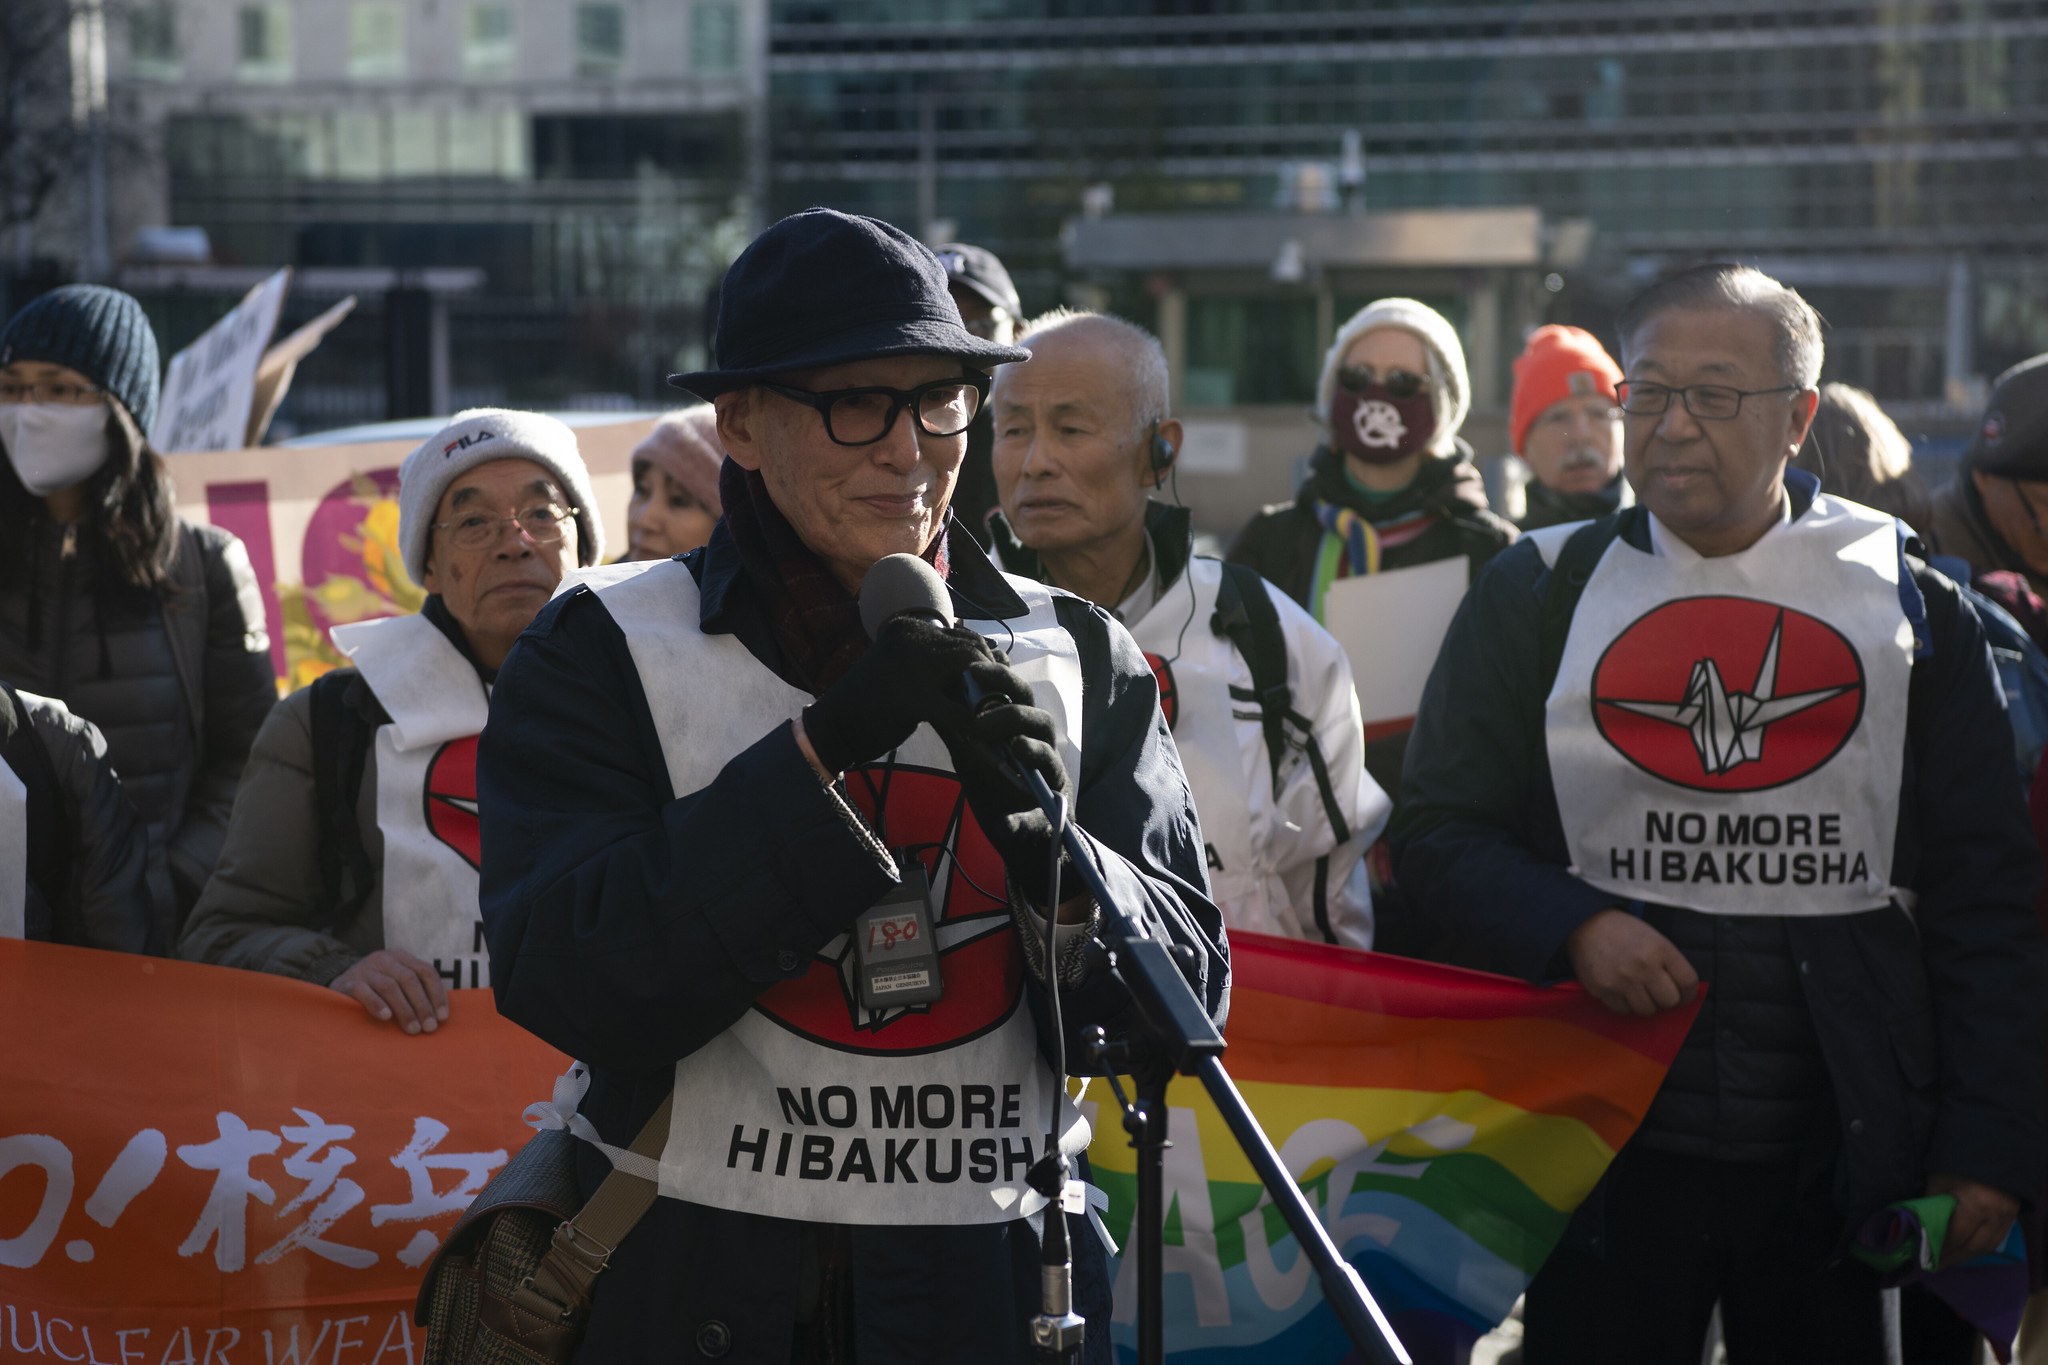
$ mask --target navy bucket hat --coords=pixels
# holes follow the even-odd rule
[[[928,247],[886,222],[817,207],[778,221],[754,240],[729,269],[721,287],[711,370],[670,376],[669,383],[707,399],[790,372],[905,354],[941,354],[978,367],[1029,360],[1029,351],[984,341],[965,329],[949,289],[947,271]]]

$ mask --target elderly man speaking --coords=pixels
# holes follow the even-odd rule
[[[2031,904],[2042,870],[2011,769],[2011,736],[1980,620],[1952,583],[1920,562],[1892,517],[1821,493],[1810,474],[1786,467],[1810,426],[1823,354],[1818,317],[1799,295],[1747,266],[1692,268],[1653,285],[1623,311],[1625,462],[1639,507],[1538,532],[1492,563],[1456,616],[1422,700],[1393,836],[1403,888],[1450,927],[1459,962],[1540,982],[1568,973],[1614,1010],[1647,1015],[1708,995],[1644,1120],[1527,1292],[1525,1358],[1531,1365],[1693,1362],[1718,1299],[1732,1361],[1879,1360],[1883,1345],[1876,1273],[1841,1254],[1844,1241],[1894,1200],[1953,1195],[1942,1260],[1953,1265],[1998,1247],[2036,1183],[2041,1150],[2041,983],[2048,958]]]
[[[1179,453],[1182,425],[1168,415],[1168,371],[1158,341],[1120,317],[1061,311],[1036,320],[1019,340],[1034,360],[999,371],[993,390],[993,465],[1003,509],[990,520],[1004,565],[1108,607],[1130,628],[1160,681],[1162,708],[1186,768],[1203,831],[1213,893],[1230,927],[1370,948],[1373,934],[1372,899],[1362,852],[1385,824],[1390,802],[1363,767],[1364,739],[1349,663],[1341,647],[1306,611],[1247,567],[1193,555],[1188,510],[1151,500]]]
[[[1124,630],[1088,603],[997,572],[946,512],[989,367],[1029,358],[967,332],[932,253],[887,224],[817,208],[776,223],[743,253],[723,282],[713,370],[675,380],[718,405],[724,515],[707,547],[682,559],[597,571],[542,612],[503,667],[480,757],[483,910],[500,1010],[589,1066],[581,1117],[621,1148],[657,1111],[670,1114],[657,1198],[598,1277],[580,1362],[642,1362],[689,1352],[737,1361],[1022,1361],[1040,1292],[1038,1236],[1024,1177],[1042,1152],[1061,1084],[1042,1058],[1038,983],[1057,970],[1067,1032],[1120,1022],[1127,1001],[1092,933],[1099,914],[1072,867],[1052,867],[1049,822],[990,752],[1003,742],[1070,799],[1112,894],[1182,955],[1183,969],[1214,1015],[1223,1014],[1228,963],[1178,760],[1158,717],[1152,672]],[[889,554],[920,555],[946,579],[961,628],[897,614],[868,638],[855,598],[871,566]],[[1109,1360],[1106,1251],[1076,1218],[1076,1306],[1089,1320],[1089,1360]],[[874,971],[905,934],[933,940],[937,970]],[[607,1173],[604,1149],[580,1147],[585,1193]],[[1061,1147],[1079,1151],[1087,1126],[1069,1111]],[[1055,963],[1042,958],[1048,911],[1057,911]],[[963,672],[985,696],[970,710]]]

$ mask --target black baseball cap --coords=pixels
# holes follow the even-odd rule
[[[2048,353],[2021,362],[2000,375],[1994,384],[1984,414],[1964,458],[1969,468],[1995,476],[2048,481]]]
[[[715,369],[669,376],[669,383],[706,399],[786,373],[896,355],[936,353],[978,368],[1029,360],[1031,352],[986,341],[967,331],[948,286],[948,274],[929,248],[888,223],[824,208],[813,208],[778,221],[755,239],[728,270],[720,289],[718,319],[712,347]]]
[[[992,305],[1006,310],[1012,319],[1020,323],[1023,319],[1020,299],[1012,280],[999,258],[984,248],[963,243],[948,243],[931,248],[951,281],[970,289]]]

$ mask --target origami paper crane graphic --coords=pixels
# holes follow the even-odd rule
[[[1712,777],[1727,773],[1744,763],[1760,761],[1766,727],[1852,690],[1853,684],[1775,697],[1784,613],[1780,610],[1750,692],[1729,691],[1715,659],[1707,658],[1694,663],[1683,699],[1678,703],[1601,699],[1605,704],[1688,729],[1705,772]]]

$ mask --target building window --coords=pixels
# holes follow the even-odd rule
[[[402,5],[394,0],[357,0],[348,9],[349,48],[348,75],[354,80],[388,80],[400,78],[405,74],[404,23]]]
[[[618,74],[623,64],[625,41],[625,18],[622,6],[614,4],[583,4],[576,7],[577,75],[587,77],[612,77]]]
[[[244,81],[279,82],[290,80],[293,74],[291,6],[286,3],[243,4],[238,11],[238,77]]]
[[[173,81],[180,79],[182,74],[177,39],[176,14],[169,0],[156,0],[156,3],[136,4],[129,12],[129,69],[131,76],[138,80]]]
[[[734,0],[697,0],[692,9],[691,50],[692,67],[698,72],[711,74],[736,72],[740,63],[740,23],[738,7]]]
[[[513,9],[507,4],[471,4],[465,8],[463,28],[463,68],[465,76],[474,79],[494,79],[511,77],[516,71],[516,47]]]

